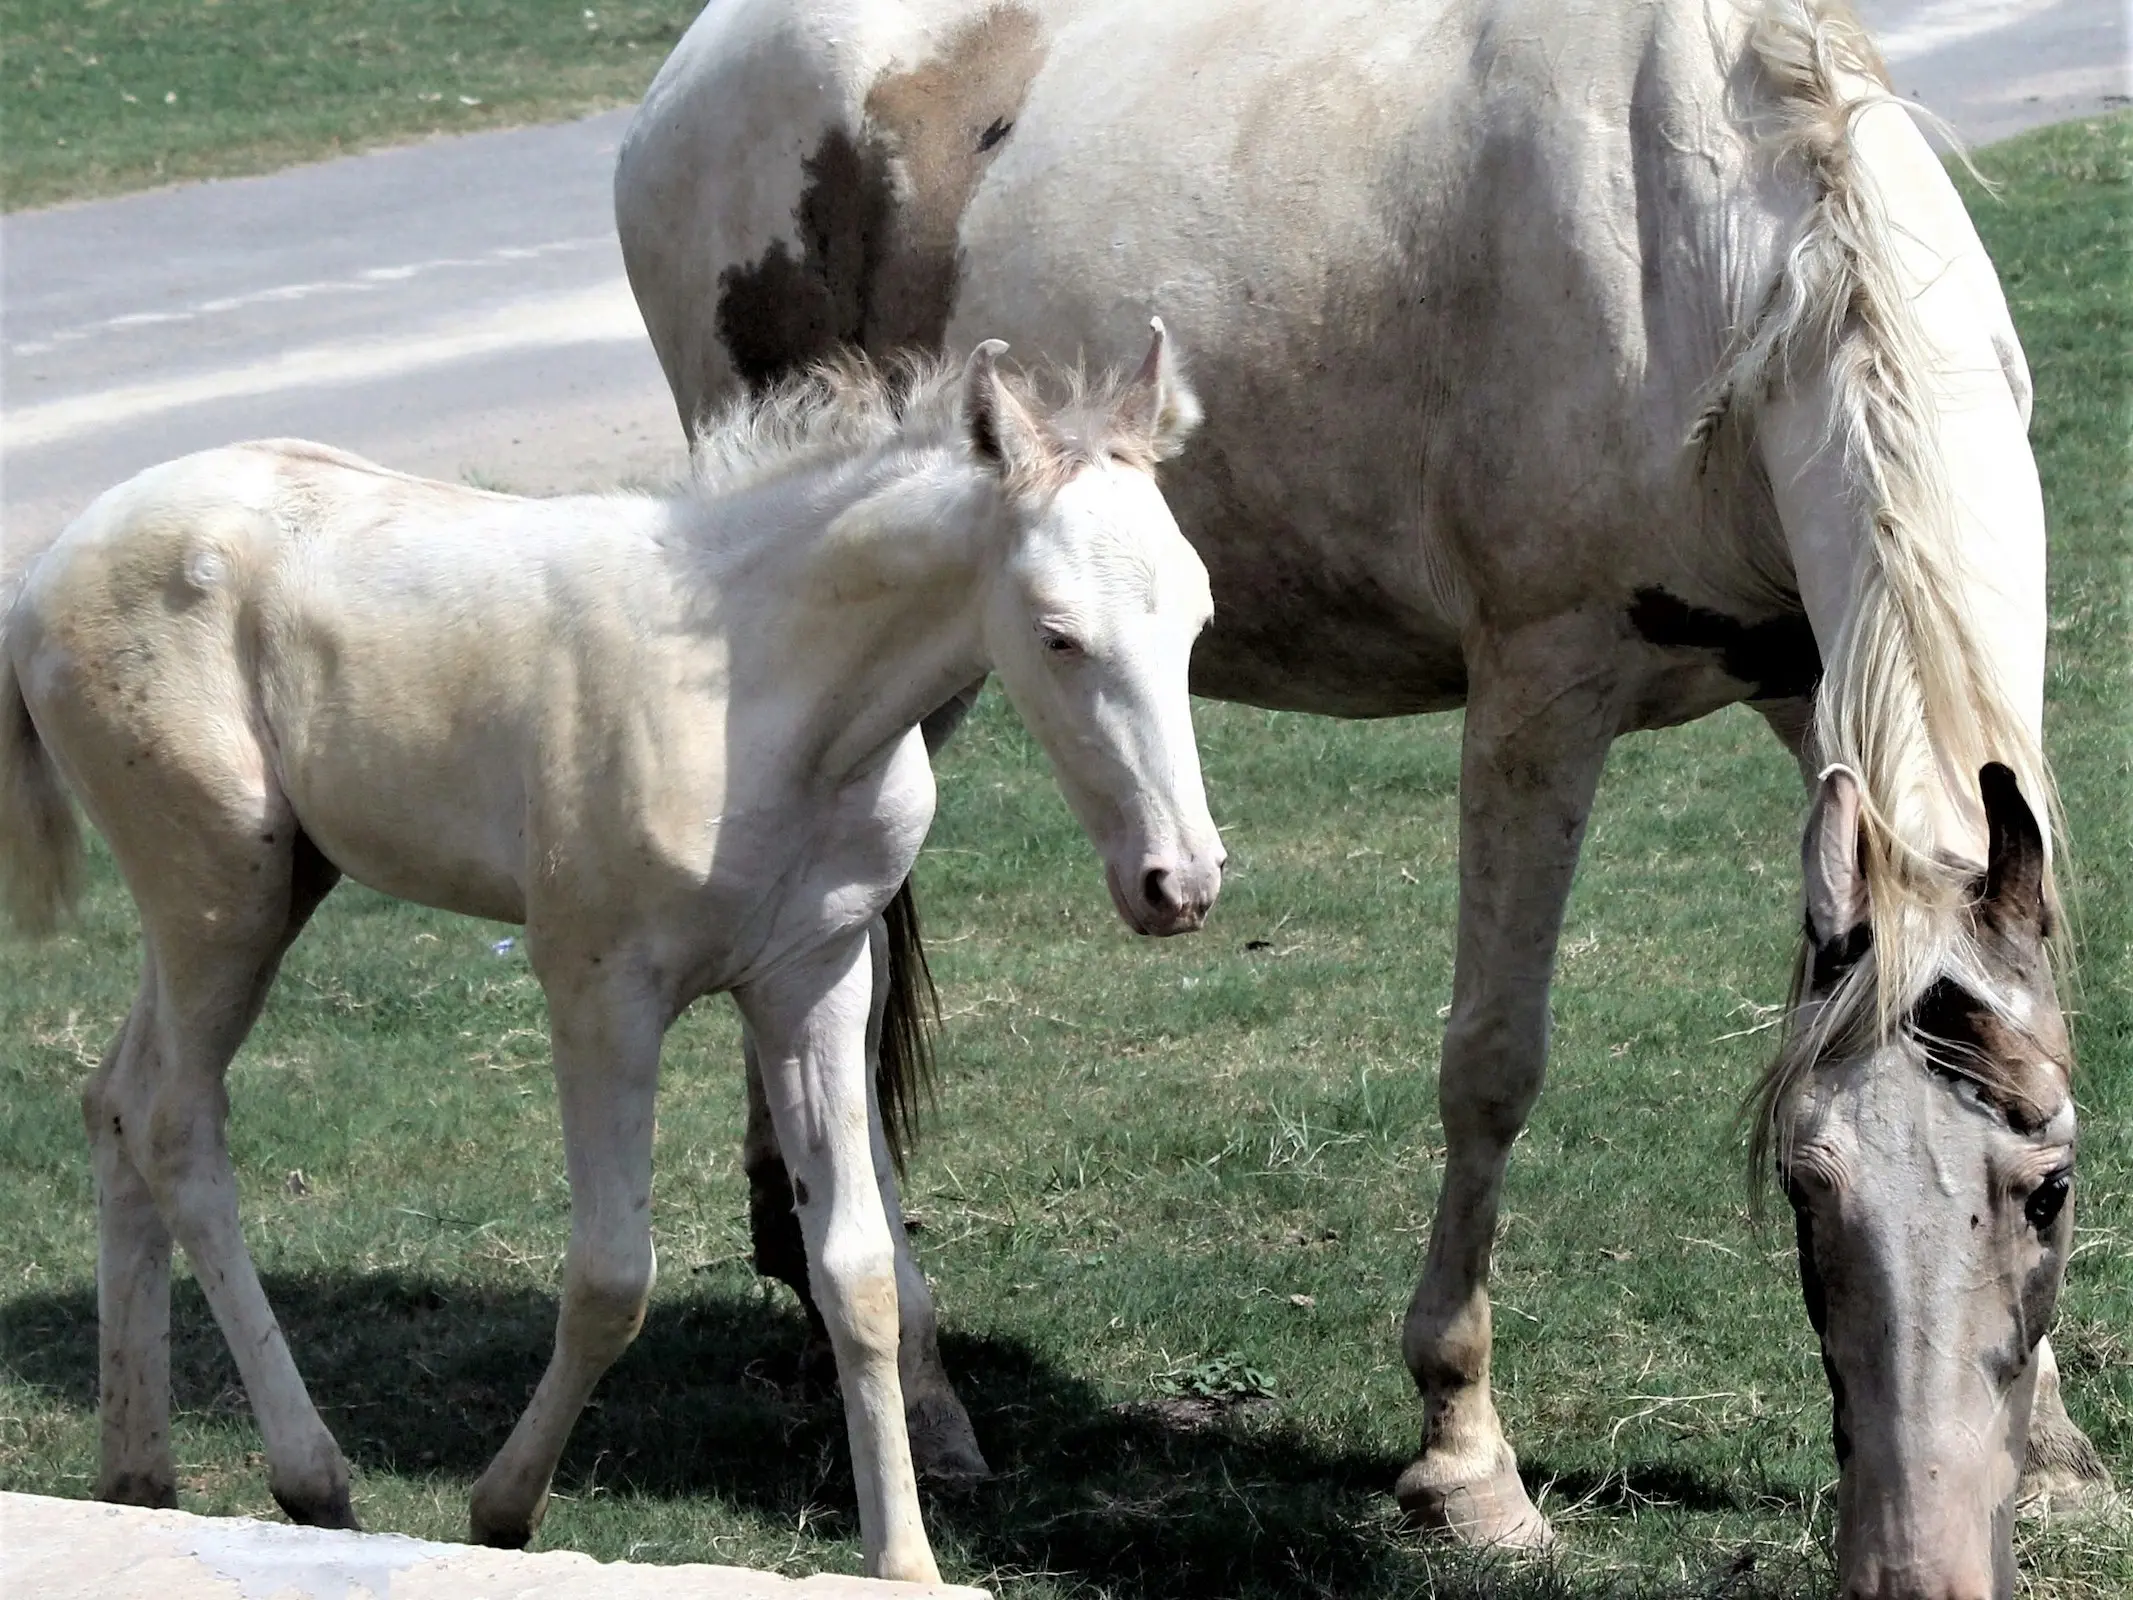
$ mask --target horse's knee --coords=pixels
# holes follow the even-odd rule
[[[1525,1127],[1540,1092],[1545,1071],[1546,1038],[1544,1029],[1528,1039],[1521,1031],[1492,1021],[1475,1025],[1454,1024],[1445,1035],[1439,1084],[1440,1111],[1448,1139],[1455,1144],[1508,1146]]]
[[[899,1306],[893,1253],[884,1240],[881,1246],[826,1251],[819,1279],[818,1305],[836,1348],[896,1362],[900,1345]]]
[[[656,1264],[649,1237],[639,1241],[613,1242],[573,1253],[567,1268],[559,1330],[560,1339],[575,1346],[619,1349],[633,1340],[641,1326],[656,1275]]]

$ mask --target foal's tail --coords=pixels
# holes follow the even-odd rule
[[[59,773],[30,716],[14,666],[0,630],[0,899],[17,928],[29,934],[49,933],[79,894],[81,839],[73,808]]]
[[[930,1029],[939,1023],[939,999],[925,955],[911,880],[907,877],[884,912],[889,945],[889,980],[876,1076],[876,1090],[886,1138],[899,1173],[904,1170],[906,1151],[915,1144],[920,1103],[933,1098],[933,1063]]]

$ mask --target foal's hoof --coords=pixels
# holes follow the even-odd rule
[[[1439,1484],[1424,1457],[1407,1467],[1394,1491],[1403,1511],[1416,1527],[1470,1547],[1539,1552],[1553,1547],[1555,1532],[1527,1495],[1514,1464],[1507,1463],[1489,1475],[1459,1483]]]
[[[927,1396],[913,1402],[907,1409],[907,1425],[914,1468],[923,1479],[964,1482],[991,1477],[991,1470],[977,1442],[967,1411],[953,1392]]]
[[[360,1531],[361,1525],[353,1509],[349,1484],[345,1480],[327,1485],[323,1490],[285,1490],[270,1483],[270,1494],[294,1524],[318,1528]]]

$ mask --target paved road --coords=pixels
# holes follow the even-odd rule
[[[0,532],[10,553],[38,544],[102,488],[155,461],[220,442],[280,433],[318,437],[413,471],[536,492],[599,486],[676,471],[682,461],[676,421],[623,280],[610,214],[609,173],[627,112],[559,126],[481,134],[241,180],[196,185],[7,218],[0,275]],[[1864,0],[1863,10],[1880,29],[1897,84],[1980,144],[2043,122],[2104,110],[2133,94],[2127,0]]]

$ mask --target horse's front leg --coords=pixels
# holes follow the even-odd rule
[[[874,987],[867,1031],[866,1085],[870,1151],[885,1218],[896,1257],[900,1332],[899,1369],[914,1467],[925,1476],[951,1480],[982,1478],[990,1474],[967,1411],[948,1378],[939,1350],[937,1317],[930,1289],[911,1251],[896,1174],[881,1109],[879,1063],[888,994],[893,975],[889,932],[884,920],[877,918],[868,932]]]
[[[899,1333],[897,1259],[876,1177],[869,1124],[866,1043],[875,973],[868,939],[863,929],[795,960],[735,993],[756,1044],[765,1097],[782,1149],[808,1258],[808,1275],[834,1351],[842,1386],[867,1567],[872,1576],[937,1583],[938,1571],[922,1525],[898,1371]]]
[[[1422,1450],[1396,1486],[1400,1503],[1419,1523],[1469,1543],[1543,1547],[1553,1534],[1522,1486],[1490,1392],[1491,1320],[1487,1281],[1507,1158],[1541,1087],[1547,1046],[1549,986],[1563,914],[1596,785],[1619,718],[1619,678],[1610,658],[1615,633],[1607,620],[1573,615],[1480,641],[1469,650],[1470,696],[1465,726],[1461,790],[1460,902],[1452,1008],[1440,1059],[1440,1105],[1447,1147],[1445,1170],[1425,1269],[1404,1321],[1403,1353],[1425,1402]]]
[[[544,961],[537,943],[533,953],[547,992],[572,1215],[555,1347],[535,1395],[502,1449],[473,1488],[470,1523],[475,1542],[504,1547],[525,1546],[545,1514],[551,1478],[572,1427],[600,1377],[637,1335],[656,1275],[650,1221],[652,1147],[659,1051],[671,1008],[619,971],[630,964],[610,958],[594,966],[583,956]]]
[[[901,1209],[899,1189],[880,1109],[876,1069],[890,978],[889,937],[884,920],[876,918],[869,935],[875,979],[867,1034],[869,1135],[883,1206],[896,1256],[900,1324],[899,1369],[914,1467],[923,1476],[951,1480],[987,1477],[990,1472],[965,1407],[949,1379],[939,1352],[937,1318],[929,1286],[911,1251]],[[791,1185],[762,1083],[759,1055],[751,1033],[743,1040],[748,1084],[748,1113],[743,1165],[750,1185],[750,1217],[755,1269],[792,1287],[811,1326],[802,1369],[811,1368],[818,1349],[824,1360],[833,1360],[826,1327],[808,1285],[806,1255]]]

